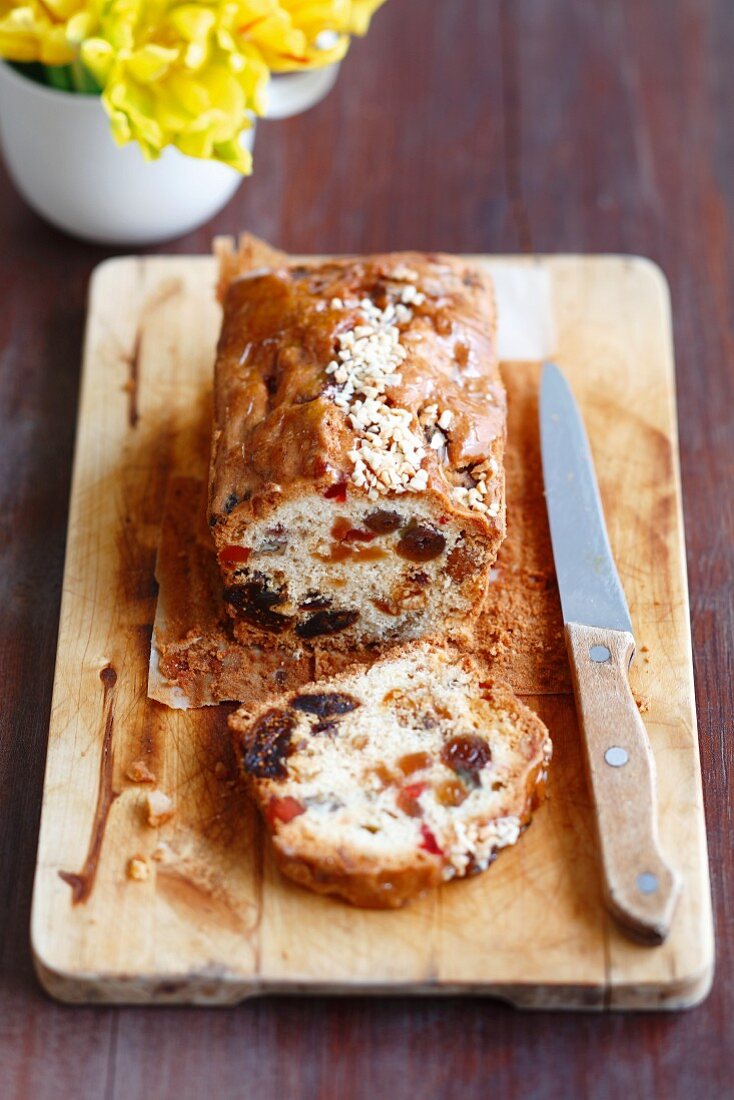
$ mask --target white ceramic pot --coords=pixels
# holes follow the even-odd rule
[[[185,234],[211,218],[227,203],[242,182],[242,175],[224,165],[187,157],[169,146],[158,160],[147,163],[135,142],[119,148],[112,139],[107,118],[99,98],[55,90],[33,82],[0,61],[0,138],[9,175],[29,205],[55,226],[75,236],[95,242],[116,245],[145,245]],[[336,80],[338,64],[319,69],[278,76],[270,82],[267,118],[284,118],[310,108],[327,94]],[[254,126],[242,139],[251,150],[255,133]]]

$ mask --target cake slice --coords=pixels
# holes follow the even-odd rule
[[[419,643],[404,647],[365,669],[323,680],[274,699],[253,711],[240,708],[230,719],[237,754],[248,785],[271,832],[277,863],[284,874],[316,892],[339,895],[356,906],[396,908],[427,888],[485,870],[499,850],[516,842],[541,796],[551,755],[551,741],[543,723],[502,684],[484,683],[476,663],[445,648]]]
[[[252,248],[243,252],[239,277],[236,257],[222,253],[223,322],[215,370],[215,411],[208,517],[223,577],[225,596],[242,642],[319,645],[348,650],[357,645],[461,634],[478,613],[505,530],[504,456],[506,407],[495,351],[496,318],[491,283],[481,271],[453,257],[436,254],[401,253],[294,264],[273,253],[268,267],[252,270]]]

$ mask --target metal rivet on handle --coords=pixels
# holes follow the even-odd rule
[[[589,655],[594,662],[603,663],[609,660],[611,656],[610,650],[605,645],[595,645],[590,648]]]
[[[622,767],[628,762],[629,758],[627,751],[623,748],[619,746],[612,746],[605,751],[604,758],[607,764],[613,767]]]
[[[644,872],[637,876],[636,884],[640,892],[647,895],[655,893],[658,888],[658,878],[653,872]]]

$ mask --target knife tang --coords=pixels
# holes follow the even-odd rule
[[[658,842],[655,767],[647,735],[628,682],[628,671],[635,647],[633,635],[625,631],[566,623],[566,642],[573,676],[578,715],[583,728],[586,762],[597,819],[607,907],[627,930],[645,943],[661,944],[668,934],[681,885],[680,878],[663,856]]]

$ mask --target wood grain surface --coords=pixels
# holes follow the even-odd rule
[[[682,462],[697,695],[717,931],[718,977],[705,1005],[679,1017],[521,1015],[501,1005],[469,1000],[269,999],[230,1010],[66,1008],[48,1002],[35,984],[27,938],[57,628],[86,288],[90,270],[107,252],[69,241],[36,220],[0,173],[0,470],[0,602],[0,674],[2,678],[0,853],[0,1059],[4,1092],[16,1097],[268,1096],[309,1097],[481,1097],[545,1097],[722,1097],[730,1090],[734,1060],[728,1037],[733,1008],[732,806],[727,784],[731,766],[734,531],[731,490],[734,463],[731,220],[734,215],[734,144],[730,111],[734,90],[734,12],[728,0],[602,0],[390,0],[367,41],[357,44],[334,93],[310,115],[258,127],[257,172],[214,223],[165,249],[182,253],[203,251],[212,233],[249,228],[292,251],[336,251],[415,246],[467,251],[616,251],[648,254],[662,265],[673,287]]]

